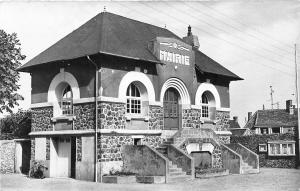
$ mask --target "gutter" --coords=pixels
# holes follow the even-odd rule
[[[98,125],[98,100],[97,102],[99,88],[98,87],[98,77],[99,79],[98,70],[98,66],[87,54],[87,58],[95,67],[95,141],[94,164],[94,172],[95,182],[99,181],[98,180],[97,163],[97,143],[98,135],[97,137]],[[101,169],[101,163],[100,166],[100,182],[102,182]]]

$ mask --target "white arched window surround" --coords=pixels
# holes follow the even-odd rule
[[[129,85],[134,82],[134,83],[139,89],[142,97],[145,96],[147,96],[147,100],[150,102],[155,102],[155,93],[153,85],[151,81],[148,76],[143,73],[134,71],[131,71],[124,75],[119,85],[119,89],[118,96],[125,104],[126,100],[126,92]]]
[[[177,90],[180,96],[180,104],[185,105],[189,105],[191,104],[190,99],[189,93],[185,85],[180,79],[176,78],[170,78],[163,84],[160,95],[160,99],[161,103],[163,103],[164,97],[164,95],[167,89],[172,87],[173,88]]]
[[[60,107],[60,103],[59,103],[64,90],[68,85],[71,87],[73,99],[80,99],[80,93],[78,83],[76,79],[71,73],[62,71],[64,72],[62,72],[58,73],[52,80],[49,87],[48,92],[48,102],[49,102],[53,103],[53,116],[56,117],[62,115],[62,111]]]
[[[195,105],[201,105],[202,101],[202,97],[203,93],[207,91],[207,92],[211,93],[213,97],[215,102],[214,104],[216,108],[220,108],[221,107],[220,98],[218,91],[214,85],[210,83],[205,82],[205,83],[200,84],[196,92],[195,99]]]

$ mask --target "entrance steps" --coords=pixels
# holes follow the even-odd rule
[[[193,175],[187,175],[187,173],[182,170],[183,169],[179,167],[175,164],[172,161],[168,156],[168,145],[170,145],[173,143],[173,139],[171,138],[169,139],[168,139],[159,147],[155,149],[162,154],[167,158],[169,159],[168,170],[167,182],[169,183],[172,182],[180,182],[189,180],[193,179]]]

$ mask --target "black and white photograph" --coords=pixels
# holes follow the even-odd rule
[[[7,191],[63,191],[67,190],[148,191],[300,191],[300,133],[299,129],[300,113],[299,75],[300,67],[300,0],[258,0],[152,1],[51,0],[0,0],[0,191]]]

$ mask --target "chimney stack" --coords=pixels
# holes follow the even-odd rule
[[[233,120],[236,122],[238,122],[238,116],[233,116]]]
[[[198,38],[197,36],[192,34],[191,27],[189,24],[188,28],[188,32],[186,37],[183,37],[183,41],[188,44],[197,49],[200,47]]]
[[[292,104],[292,100],[287,100],[286,103],[286,111],[291,115],[295,114],[294,113],[294,106]]]
[[[252,115],[252,112],[248,112],[248,121],[249,121]]]

